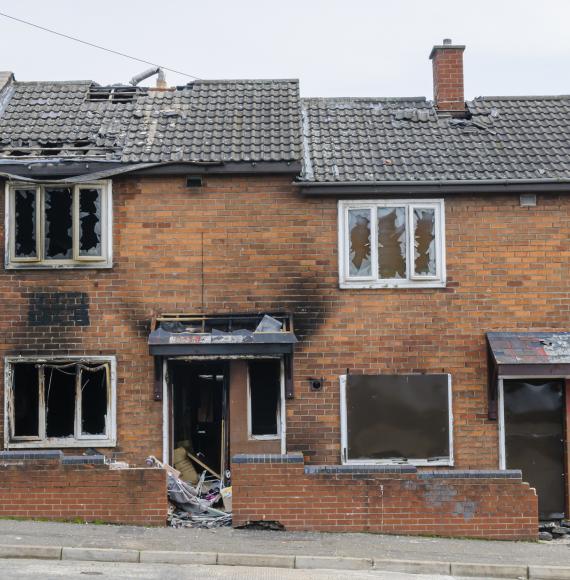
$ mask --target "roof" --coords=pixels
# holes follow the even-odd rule
[[[336,184],[363,182],[380,184],[414,182],[570,179],[570,96],[481,97],[467,103],[467,118],[457,118],[436,112],[432,103],[423,98],[310,98],[302,100],[303,140],[305,147],[303,181]]]
[[[216,162],[301,161],[299,88],[297,80],[199,80],[184,86],[163,90],[126,86],[102,87],[90,81],[42,82],[14,82],[8,85],[0,97],[0,158],[14,161],[32,158],[94,159],[128,163],[161,162]]]
[[[570,332],[489,332],[487,336],[492,355],[497,365],[519,365],[570,364]]]

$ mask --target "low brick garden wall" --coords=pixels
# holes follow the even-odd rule
[[[102,456],[65,456],[59,451],[0,451],[0,517],[10,517],[26,519],[38,519],[111,523],[150,526],[165,526],[168,508],[166,472],[160,469],[150,468],[109,469]]]
[[[304,530],[338,532],[364,532],[427,535],[514,540],[536,540],[538,532],[538,512],[536,491],[522,480],[521,472],[517,470],[497,471],[432,470],[418,471],[414,466],[305,466],[302,454],[285,455],[236,455],[232,462],[234,526],[262,520],[278,521],[288,530]]]

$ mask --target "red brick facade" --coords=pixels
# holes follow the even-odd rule
[[[96,522],[150,526],[165,526],[168,507],[166,493],[166,473],[162,470],[150,468],[122,469],[112,470],[105,464],[66,464],[58,457],[23,457],[27,454],[15,454],[9,457],[0,457],[0,517]]]
[[[498,423],[487,419],[487,371],[484,332],[495,330],[568,330],[570,307],[570,197],[554,194],[539,195],[537,207],[520,207],[518,195],[450,195],[445,198],[447,271],[446,289],[339,290],[338,285],[337,198],[301,198],[291,177],[209,177],[201,189],[187,188],[185,177],[117,178],[113,184],[114,234],[114,268],[107,270],[2,270],[1,354],[117,355],[117,455],[138,465],[148,456],[162,454],[162,404],[153,400],[153,361],[146,343],[151,317],[162,312],[292,311],[299,343],[295,355],[295,398],[287,402],[287,449],[304,453],[309,464],[336,464],[340,463],[339,376],[345,372],[376,373],[443,372],[452,375],[455,466],[461,469],[498,469]],[[30,318],[31,295],[79,292],[87,294],[89,326],[74,323],[34,326]],[[324,390],[312,393],[307,378],[316,376],[325,378]],[[499,489],[512,489],[512,482],[500,482]]]
[[[437,472],[437,478],[432,472],[415,473],[412,468],[398,472],[398,468],[373,470],[341,469],[309,473],[302,462],[280,463],[278,458],[275,462],[233,463],[234,493],[233,502],[235,526],[263,520],[278,521],[289,530],[306,530],[476,537],[506,540],[531,540],[537,537],[537,498],[534,490],[517,478],[501,477],[501,472],[476,473],[478,477],[470,477],[460,472]]]

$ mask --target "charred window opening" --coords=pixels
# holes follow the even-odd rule
[[[36,229],[37,217],[37,197],[35,189],[17,189],[14,194],[15,200],[14,232],[15,240],[15,257],[20,258],[37,258],[37,233]]]
[[[23,362],[7,360],[9,381],[6,392],[11,444],[23,446],[56,446],[60,444],[70,446],[86,446],[90,444],[114,444],[114,396],[112,392],[111,360],[95,361],[87,359],[79,359],[75,361],[64,360]]]
[[[76,371],[74,367],[56,368],[52,367],[44,368],[44,394],[46,405],[46,434],[47,438],[65,437],[72,437],[74,434],[75,414],[76,396]]]
[[[451,393],[450,376],[446,374],[427,374],[423,375],[347,375],[341,384],[343,404],[345,408],[343,426],[343,458],[345,462],[372,462],[452,465],[450,409]]]
[[[79,189],[79,254],[82,256],[101,256],[101,207],[100,190],[96,189]]]
[[[15,366],[13,380],[13,397],[14,435],[18,437],[39,437],[39,379],[38,370],[34,364],[20,364]]]
[[[81,371],[81,392],[82,398],[81,431],[82,435],[100,435],[105,433],[106,426],[107,400],[107,391],[106,368],[93,369],[84,367]]]
[[[90,102],[100,102],[104,101],[114,103],[126,103],[131,102],[137,98],[139,94],[143,94],[147,91],[140,87],[128,86],[103,86],[91,85],[88,92],[86,100]]]
[[[73,255],[73,238],[72,193],[69,188],[45,188],[45,233],[46,259],[70,259]]]
[[[443,200],[410,201],[382,200],[339,201],[339,271],[341,288],[445,287],[444,239],[444,207]]]
[[[8,266],[23,268],[72,266],[85,267],[107,267],[111,265],[110,229],[108,224],[110,209],[110,190],[105,184],[84,184],[86,185],[60,186],[41,185],[31,186],[20,185],[9,188],[9,234],[6,238],[9,261]]]
[[[249,364],[249,388],[251,437],[258,437],[269,436],[278,437],[280,432],[279,426],[281,395],[281,360],[251,360]]]

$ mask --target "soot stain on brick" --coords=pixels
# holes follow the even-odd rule
[[[81,292],[37,291],[30,294],[29,299],[28,322],[31,327],[52,326],[64,327],[85,326],[90,326],[89,311],[89,294]]]

